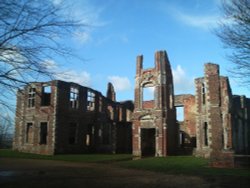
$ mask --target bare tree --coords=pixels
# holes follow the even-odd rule
[[[70,18],[70,16],[65,13],[65,8],[68,8],[62,4],[54,4],[52,0],[0,0],[0,109],[3,108],[10,109],[14,105],[8,100],[12,94],[12,92],[31,81],[36,81],[38,77],[43,76],[53,78],[54,71],[46,60],[54,59],[54,57],[59,55],[66,57],[72,55],[71,51],[62,41],[73,32],[76,27],[83,26],[80,22]]]
[[[230,71],[234,77],[239,78],[242,83],[248,85],[250,82],[250,0],[234,0],[228,1],[224,0],[222,4],[222,10],[226,21],[222,23],[220,28],[216,30],[216,34],[222,41],[226,48],[230,49],[231,53],[227,56],[234,66]]]
[[[12,139],[13,135],[11,132],[12,132],[11,129],[13,129],[13,118],[10,117],[8,113],[3,114],[5,115],[0,116],[0,148],[5,148],[10,147],[12,143]]]

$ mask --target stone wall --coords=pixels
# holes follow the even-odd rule
[[[13,143],[13,149],[26,152],[52,155],[58,153],[77,153],[100,152],[107,152],[111,153],[122,152],[131,152],[132,145],[131,140],[131,126],[132,128],[131,118],[134,104],[130,101],[125,101],[120,103],[115,101],[115,93],[112,85],[108,83],[108,97],[103,96],[100,92],[87,87],[80,86],[79,84],[60,81],[52,81],[44,83],[31,83],[24,88],[24,90],[18,92],[17,97],[16,123],[15,132],[15,137]],[[121,136],[121,132],[127,133]],[[49,86],[50,90],[46,91]]]
[[[155,53],[155,67],[148,69],[143,69],[143,56],[139,56],[137,57],[135,93],[135,102],[134,100],[135,107],[133,115],[133,155],[137,156],[148,155],[159,156],[163,156],[170,155],[175,153],[178,145],[178,127],[176,123],[176,114],[174,106],[174,99],[173,82],[172,73],[169,61],[167,55],[165,51],[159,51]],[[148,87],[153,87],[154,95],[154,99],[150,101],[144,101],[144,96],[143,89]]]
[[[205,157],[210,158],[212,166],[233,166],[232,150],[231,139],[231,111],[230,113],[231,100],[230,100],[232,96],[230,86],[227,78],[220,76],[219,71],[219,66],[215,64],[209,63],[205,65],[204,74],[204,78],[198,78],[195,80],[196,88],[196,119],[197,141],[196,155]]]
[[[195,95],[185,94],[183,95],[175,95],[174,99],[175,101],[175,107],[183,107],[183,114],[184,118],[182,122],[177,122],[179,123],[180,131],[180,147],[182,148],[186,147],[191,149],[190,153],[192,153],[192,149],[196,147],[196,127],[195,122],[196,124],[196,119],[195,112],[196,114],[195,101]]]

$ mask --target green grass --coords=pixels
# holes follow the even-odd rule
[[[197,175],[202,176],[214,176],[212,175],[219,176],[244,176],[250,177],[250,169],[238,169],[212,168],[208,167],[208,160],[203,158],[198,158],[191,156],[179,156],[157,157],[147,158],[136,160],[131,160],[133,155],[127,154],[92,154],[56,155],[52,156],[24,153],[19,152],[6,149],[0,149],[0,157],[11,158],[41,159],[50,160],[57,160],[75,162],[100,163],[109,163],[111,162],[121,167],[125,168],[129,168],[159,172],[169,174]]]
[[[24,153],[15,151],[8,149],[1,149],[0,152],[0,159],[1,157],[10,158],[15,158],[34,159],[54,160],[68,161],[73,162],[88,162],[97,163],[101,162],[103,163],[108,162],[112,162],[119,161],[128,160],[132,159],[132,155],[128,154],[75,154],[69,155],[67,154],[50,156],[46,155],[33,154],[29,153]]]
[[[123,167],[130,168],[160,172],[170,174],[176,174],[195,175],[199,175],[203,176],[210,175],[222,175],[245,176],[250,176],[250,172],[249,169],[226,168],[212,168],[208,166],[208,160],[203,158],[199,158],[191,156],[170,156],[166,157],[156,157],[148,158],[137,160],[132,161],[120,162],[119,165]]]

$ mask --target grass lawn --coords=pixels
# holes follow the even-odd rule
[[[179,156],[157,157],[147,158],[135,160],[132,160],[132,155],[128,154],[77,154],[67,155],[69,154],[62,155],[58,155],[50,156],[34,154],[24,153],[19,152],[8,149],[0,149],[0,161],[1,157],[10,158],[19,158],[34,159],[57,160],[75,162],[101,163],[109,163],[111,162],[118,166],[125,168],[130,168],[144,170],[159,172],[169,174],[197,175],[202,176],[212,175],[219,176],[231,176],[241,176],[250,177],[250,169],[241,169],[237,168],[233,169],[217,168],[212,168],[208,167],[208,160],[203,158],[197,158],[193,156]]]
[[[196,175],[222,175],[245,176],[249,176],[250,178],[250,169],[228,168],[214,168],[208,167],[208,160],[203,158],[199,158],[192,156],[170,156],[166,157],[155,157],[142,159],[138,160],[122,162],[119,163],[122,167],[139,169],[165,173],[170,174],[175,174]]]
[[[132,155],[128,154],[114,154],[116,155],[108,154],[67,154],[50,156],[44,155],[35,154],[25,153],[14,151],[10,149],[0,149],[0,159],[1,157],[10,158],[18,158],[35,159],[54,160],[58,160],[76,162],[90,162],[94,163],[103,162],[101,163],[110,162],[121,161],[126,160],[130,160],[132,159]]]

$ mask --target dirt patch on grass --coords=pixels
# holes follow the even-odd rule
[[[229,176],[221,177],[203,177],[197,176],[175,175],[171,175],[146,171],[137,170],[120,168],[112,164],[101,164],[77,163],[58,161],[24,159],[14,159],[0,158],[0,187],[16,187],[20,188],[25,187],[38,187],[36,188],[44,187],[48,188],[53,187],[95,187],[127,187],[131,188],[142,187],[166,187],[181,188],[190,187],[194,188],[223,187],[248,187],[249,183],[249,178],[245,177],[233,177]]]

